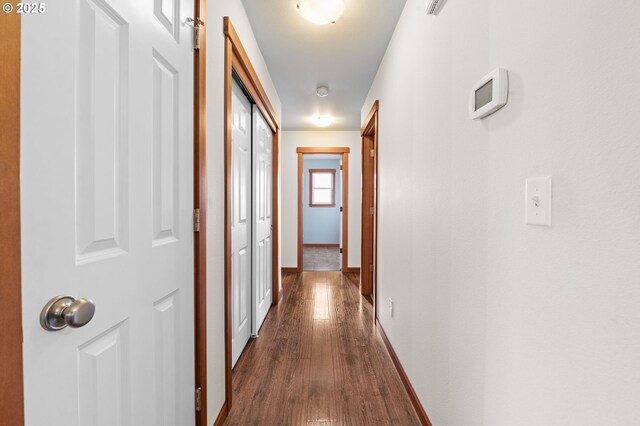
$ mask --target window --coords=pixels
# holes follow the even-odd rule
[[[310,207],[335,207],[335,169],[309,169],[310,181],[310,192],[309,203]]]

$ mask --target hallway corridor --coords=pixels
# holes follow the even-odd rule
[[[260,338],[250,341],[233,371],[233,406],[224,425],[259,425],[263,426],[296,425],[372,425],[420,425],[404,388],[381,339],[372,326],[372,305],[360,296],[356,283],[351,281],[351,275],[344,275],[338,272],[308,272],[301,274],[288,274],[283,277],[284,296],[280,303],[272,308],[260,332]]]

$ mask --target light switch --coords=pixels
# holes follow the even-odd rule
[[[552,198],[551,189],[551,185],[552,179],[550,175],[546,177],[530,178],[526,180],[525,194],[526,212],[525,220],[527,224],[545,226],[551,226],[551,202]]]

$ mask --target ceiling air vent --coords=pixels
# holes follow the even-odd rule
[[[446,0],[429,0],[428,4],[427,11],[429,15],[438,15],[438,14],[443,6],[446,2]]]

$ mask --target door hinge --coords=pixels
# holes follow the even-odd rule
[[[374,207],[370,207],[370,215],[374,215]]]
[[[343,208],[341,205],[340,210],[340,212],[343,212]]]
[[[376,150],[372,149],[370,151],[370,157],[375,157],[375,151]]]
[[[341,254],[343,253],[343,249],[341,247],[339,250],[340,255]]]
[[[197,387],[195,391],[195,408],[196,412],[200,412],[201,410],[201,387]]]
[[[203,21],[199,18],[192,18],[188,17],[186,20],[187,24],[193,26],[194,30],[194,50],[199,50],[200,48],[200,27],[205,25]]]
[[[195,208],[193,214],[193,228],[194,232],[199,232],[200,230],[200,210],[199,208]]]
[[[341,164],[340,166],[340,170],[342,171],[343,170],[343,166]]]
[[[373,272],[374,268],[374,265],[372,264],[370,264],[369,271],[372,272]]]

